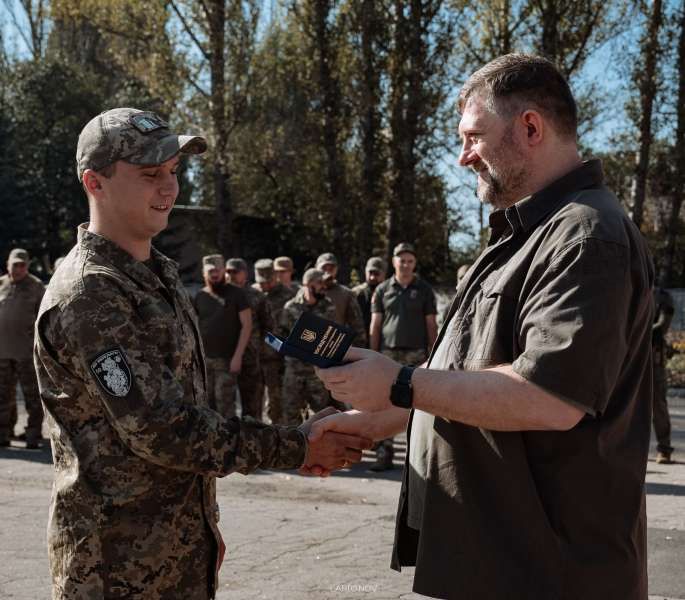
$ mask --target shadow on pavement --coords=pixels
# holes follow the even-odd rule
[[[647,482],[645,485],[646,494],[676,496],[685,496],[685,485],[668,484],[652,482]]]
[[[9,460],[20,460],[45,464],[52,464],[53,462],[51,450],[49,442],[44,442],[41,448],[37,450],[27,450],[21,441],[17,445],[13,445],[9,447],[0,448],[0,459]]]

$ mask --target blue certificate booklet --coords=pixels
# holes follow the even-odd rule
[[[354,335],[350,329],[309,312],[304,312],[299,318],[286,339],[280,337],[270,332],[265,336],[265,342],[280,354],[296,358],[313,365],[323,368],[342,364],[344,356],[351,345]]]

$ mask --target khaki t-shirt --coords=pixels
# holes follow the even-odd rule
[[[41,281],[28,273],[21,281],[13,283],[7,275],[0,277],[0,359],[28,359],[32,357],[34,334],[34,324],[45,289]]]

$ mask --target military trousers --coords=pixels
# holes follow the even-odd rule
[[[663,366],[654,365],[653,386],[653,424],[657,442],[657,451],[670,455],[673,451],[671,444],[671,424],[667,400],[667,382],[666,371]]]
[[[282,409],[283,418],[281,425],[296,426],[303,422],[308,407],[315,413],[332,404],[330,395],[322,383],[315,374],[313,367],[295,359],[286,358],[285,363],[285,370],[283,382]]]
[[[30,443],[35,443],[40,439],[43,419],[43,410],[40,398],[34,365],[32,357],[27,359],[0,359],[0,441],[7,441],[16,421],[16,409],[15,394],[16,382],[19,381],[23,394],[28,415],[28,422],[26,428],[26,440]]]
[[[236,402],[237,376],[229,371],[229,359],[223,358],[206,358],[207,376],[208,400],[209,406],[228,419],[236,415]]]
[[[263,417],[263,394],[264,388],[261,368],[258,354],[253,349],[248,347],[245,352],[243,358],[241,371],[238,377],[238,384],[242,408],[242,417],[249,416],[257,420],[261,421]]]
[[[282,424],[283,420],[283,382],[285,367],[283,359],[279,357],[262,359],[261,364],[264,384],[268,399],[267,408],[267,414],[272,424]]]

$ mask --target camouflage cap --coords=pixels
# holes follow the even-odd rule
[[[303,284],[306,285],[314,281],[323,281],[324,276],[324,272],[318,269],[314,268],[309,268],[304,274],[302,280]]]
[[[337,266],[338,262],[334,254],[330,253],[325,253],[320,255],[317,259],[316,264],[317,269],[326,264],[331,264]]]
[[[365,269],[368,271],[372,270],[379,271],[383,272],[383,273],[387,272],[387,265],[384,259],[380,257],[370,257],[367,262]]]
[[[202,259],[203,270],[207,270],[212,268],[223,269],[224,267],[224,259],[223,255],[219,254],[213,254],[211,255],[205,255]]]
[[[12,249],[9,255],[8,262],[9,264],[20,263],[18,262],[25,263],[29,263],[29,255],[27,251],[23,249],[19,248],[14,248],[16,249]]]
[[[393,256],[398,256],[403,253],[407,252],[413,254],[416,258],[416,252],[412,244],[405,242],[403,242],[396,245],[393,251]]]
[[[286,256],[282,256],[276,258],[273,263],[273,267],[275,271],[293,271],[294,267],[293,262],[291,258]]]
[[[242,271],[246,271],[248,270],[246,262],[240,258],[231,258],[226,261],[225,269],[229,270]]]
[[[120,160],[137,165],[158,165],[170,159],[179,153],[194,154],[202,154],[207,148],[205,137],[192,135],[179,135],[170,131],[168,124],[154,113],[131,108],[115,108],[102,113],[87,123],[79,135],[76,157],[78,177],[80,181],[86,169],[100,170]]]
[[[262,283],[270,281],[274,275],[274,267],[273,260],[266,258],[256,261],[254,266],[255,270],[255,281],[258,283]]]

